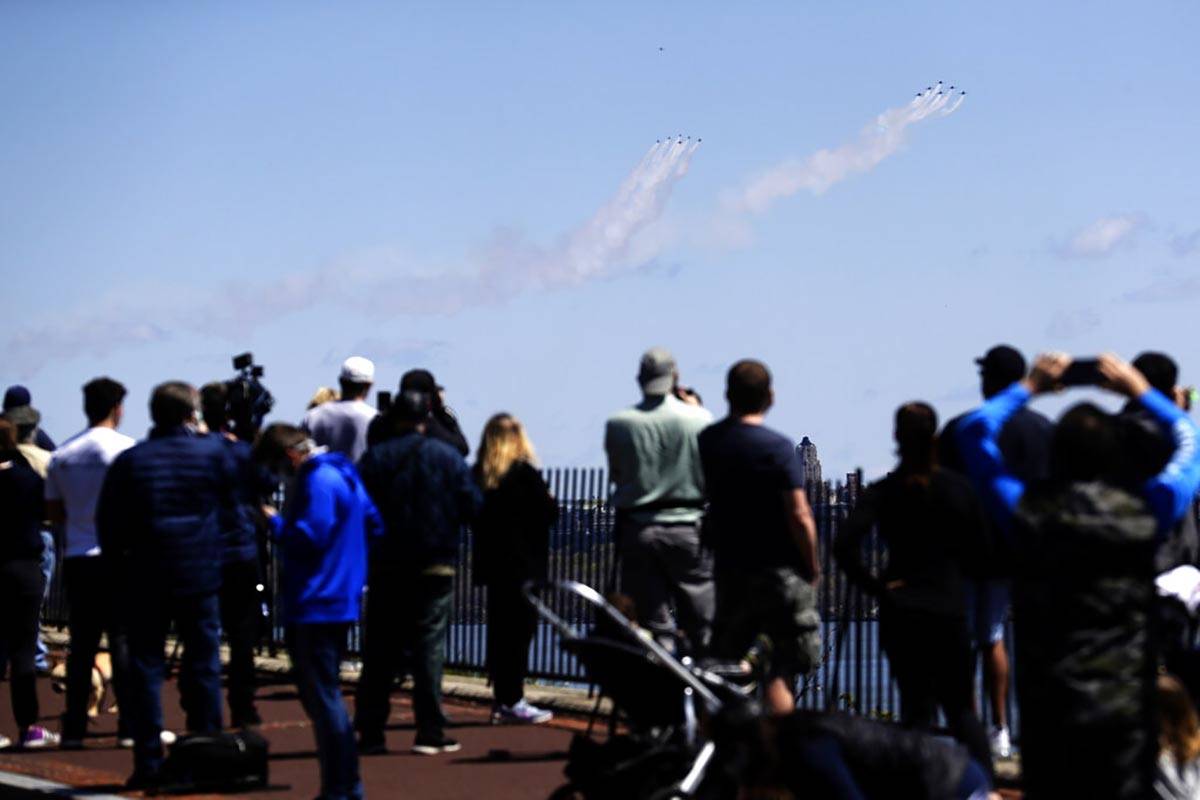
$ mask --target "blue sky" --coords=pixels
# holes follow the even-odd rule
[[[1200,382],[1200,350],[1190,314],[1200,300],[1199,61],[1194,45],[1200,10],[1194,3],[1107,4],[549,3],[128,3],[114,4],[11,3],[0,6],[0,259],[8,322],[1,379],[29,384],[50,434],[63,438],[81,427],[79,385],[107,373],[129,385],[128,432],[146,430],[145,398],[156,381],[177,376],[197,383],[229,375],[229,355],[250,348],[265,365],[280,419],[297,419],[314,387],[333,382],[340,359],[355,352],[376,359],[386,389],[411,365],[432,368],[474,440],[488,414],[504,408],[524,418],[548,465],[600,465],[603,418],[638,394],[633,376],[640,351],[657,343],[675,351],[684,376],[720,414],[724,370],[739,356],[760,356],[775,372],[778,400],[769,424],[818,444],[827,472],[883,472],[891,462],[890,413],[901,401],[928,399],[947,417],[975,402],[974,357],[1001,340],[1031,352],[1169,349],[1190,382]],[[689,169],[625,257],[578,281],[530,270],[524,251],[548,253],[600,209],[656,138],[681,132],[705,138]],[[912,125],[901,148],[817,195],[803,190],[737,220],[737,236],[724,235],[730,198],[753,177],[857,139],[878,115],[940,78],[971,92],[958,113]]]

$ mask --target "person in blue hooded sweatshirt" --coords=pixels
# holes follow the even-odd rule
[[[318,448],[301,429],[285,424],[273,424],[263,431],[254,447],[254,459],[290,483],[283,512],[264,507],[272,525],[282,572],[282,610],[286,628],[286,639],[302,704],[314,726],[321,777],[322,800],[356,800],[363,796],[354,731],[341,697],[339,667],[346,650],[348,629],[359,618],[360,604],[366,577],[368,539],[383,533],[383,524],[352,463],[343,455]]]

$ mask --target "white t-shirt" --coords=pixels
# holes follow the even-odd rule
[[[95,514],[97,502],[108,467],[119,454],[133,445],[135,440],[110,428],[104,427],[92,427],[70,439],[52,453],[45,483],[45,499],[62,501],[66,514],[65,541],[65,557],[93,556],[100,554],[95,525]]]
[[[316,444],[341,453],[356,463],[366,448],[367,430],[370,423],[379,413],[362,399],[326,402],[308,411],[299,427],[309,434]]]

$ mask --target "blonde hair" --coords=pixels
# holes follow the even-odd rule
[[[1178,679],[1168,674],[1160,674],[1157,679],[1157,693],[1161,728],[1160,735],[1160,748],[1171,753],[1178,764],[1185,765],[1200,756],[1200,720],[1187,690]]]
[[[512,414],[500,413],[490,418],[484,428],[478,453],[477,464],[483,488],[487,490],[496,488],[516,462],[521,461],[536,466],[536,454],[522,424]]]
[[[311,409],[328,402],[336,401],[340,399],[340,394],[338,390],[327,386],[322,386],[317,389],[310,400],[307,409]]]

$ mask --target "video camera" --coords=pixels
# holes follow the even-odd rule
[[[226,382],[228,421],[229,430],[239,439],[243,441],[252,442],[261,427],[263,420],[273,407],[275,399],[260,380],[265,372],[263,366],[254,364],[252,353],[246,352],[232,357],[233,368],[238,371],[238,375]]]

